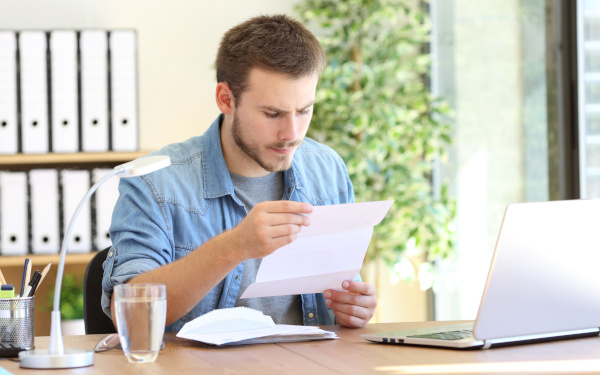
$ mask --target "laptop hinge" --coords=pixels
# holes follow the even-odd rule
[[[491,347],[492,343],[492,342],[489,341],[491,340],[484,340],[483,343],[483,345],[481,349],[489,349]]]

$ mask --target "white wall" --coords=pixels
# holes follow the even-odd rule
[[[132,28],[138,31],[140,142],[141,149],[157,149],[164,145],[202,134],[219,113],[214,100],[215,82],[213,64],[220,39],[226,30],[250,17],[262,14],[285,13],[296,16],[292,9],[297,0],[222,0],[218,1],[184,0],[161,1],[155,0],[7,0],[0,2],[0,28],[9,30],[34,29],[93,29]]]

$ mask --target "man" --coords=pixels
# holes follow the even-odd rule
[[[353,188],[342,160],[333,150],[305,137],[312,115],[317,82],[325,64],[324,52],[314,35],[299,23],[284,15],[253,18],[229,30],[223,37],[216,59],[217,79],[216,102],[222,113],[202,136],[167,146],[156,153],[171,155],[171,167],[140,177],[121,180],[119,201],[114,209],[110,233],[113,245],[104,264],[102,305],[110,316],[112,287],[120,283],[163,283],[167,285],[167,330],[177,331],[187,322],[214,309],[245,306],[261,310],[279,324],[323,325],[336,323],[349,327],[362,327],[371,319],[376,305],[375,290],[370,284],[353,280],[344,281],[342,291],[327,290],[322,294],[238,299],[246,287],[253,282],[261,259],[294,240],[302,227],[310,225],[309,215],[314,205],[350,203],[354,201]]]

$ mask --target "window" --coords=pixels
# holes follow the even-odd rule
[[[434,62],[432,68],[432,89],[434,93],[447,99],[453,109],[454,134],[449,159],[441,163],[440,176],[441,182],[447,185],[457,204],[457,258],[450,264],[441,265],[440,282],[436,291],[435,318],[439,320],[475,318],[505,209],[509,203],[549,200],[552,187],[549,176],[556,167],[553,146],[554,139],[548,119],[548,79],[546,21],[548,2],[541,0],[506,1],[502,0],[431,0],[431,9],[433,27],[432,50]],[[597,162],[600,168],[600,142]],[[597,99],[600,105],[600,88]]]

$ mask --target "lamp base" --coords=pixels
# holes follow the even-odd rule
[[[94,355],[93,351],[89,351],[76,349],[65,349],[63,355],[50,354],[48,349],[43,349],[41,350],[35,350],[23,351],[19,353],[20,367],[25,368],[47,369],[70,368],[84,367],[93,365],[93,359]]]

